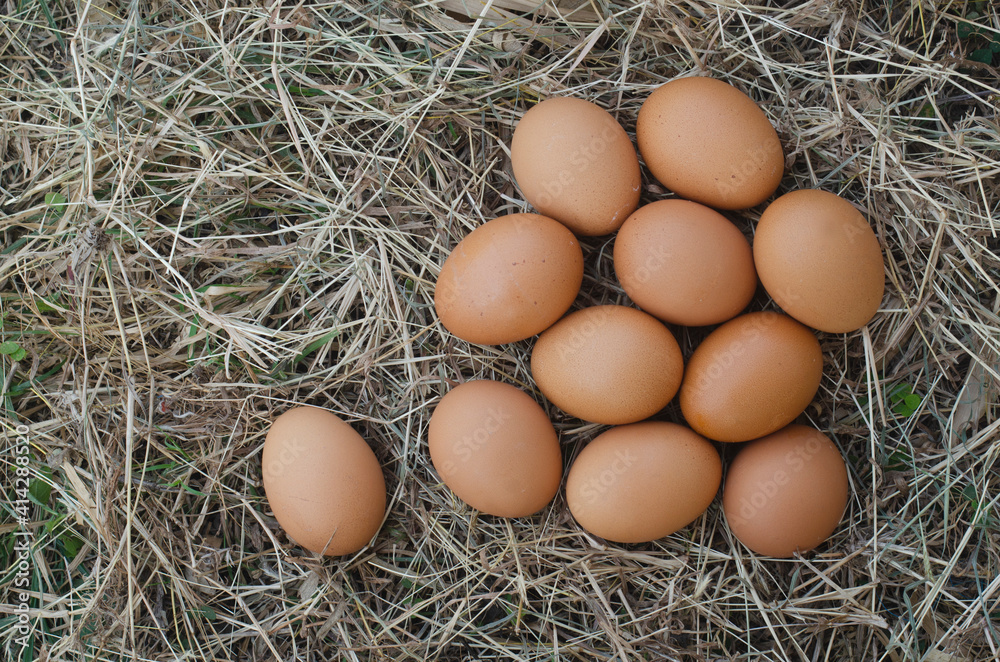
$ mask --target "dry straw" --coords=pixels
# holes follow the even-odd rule
[[[995,2],[816,0],[752,4],[731,0],[592,2],[573,15],[564,1],[535,14],[518,12],[533,2],[359,0],[261,5],[204,0],[5,2],[0,3],[0,290],[5,420],[4,487],[14,496],[16,424],[28,425],[34,498],[25,528],[33,545],[26,607],[13,570],[0,575],[0,642],[5,660],[918,660],[949,662],[996,659],[1000,652],[1000,569],[997,386],[1000,375],[1000,138],[997,118],[1000,23]],[[610,110],[631,133],[643,97],[671,77],[695,73],[720,77],[752,95],[779,130],[788,158],[783,189],[817,186],[844,195],[868,215],[886,252],[887,294],[879,316],[861,333],[821,337],[827,365],[820,393],[803,419],[833,434],[849,463],[853,498],[835,536],[815,554],[781,562],[758,559],[730,537],[717,502],[693,525],[652,545],[608,546],[573,524],[562,497],[538,517],[512,521],[474,515],[438,483],[425,449],[426,425],[436,399],[456,381],[488,376],[531,389],[527,343],[483,348],[456,341],[437,323],[431,304],[435,277],[451,246],[485,219],[526,208],[510,175],[508,148],[516,119],[540,97],[562,94],[593,100]],[[350,559],[319,560],[288,544],[261,493],[259,453],[268,421],[292,402],[320,404],[348,418],[373,446],[387,473],[391,510],[374,546]],[[585,240],[587,271],[579,305],[626,302],[613,277],[610,238]],[[599,429],[552,411],[568,462]],[[15,568],[18,524],[7,500],[0,532],[5,568]],[[28,610],[29,648],[19,647],[18,609]],[[730,217],[750,234],[760,209]],[[703,332],[680,331],[687,354]],[[644,201],[667,194],[647,178]]]

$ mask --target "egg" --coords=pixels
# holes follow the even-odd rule
[[[732,210],[748,208],[764,202],[777,188],[783,175],[784,159],[779,138],[763,111],[742,91],[720,80],[702,77],[675,79],[654,90],[642,105],[637,118],[636,133],[639,150],[648,168],[657,180],[680,196],[719,209]]]
[[[756,228],[753,250],[761,281],[768,293],[783,310],[799,321],[818,330],[833,333],[851,332],[865,326],[877,312],[884,293],[884,271],[882,251],[875,233],[862,215],[851,203],[831,192],[808,189],[783,194],[766,208]]]
[[[591,422],[616,425],[640,421],[660,411],[676,394],[683,375],[683,360],[679,346],[671,332],[657,319],[636,309],[623,306],[607,305],[586,308],[570,314],[541,334],[531,354],[531,371],[537,387],[554,404],[568,414]]]
[[[263,483],[268,502],[278,522],[291,539],[306,549],[330,556],[350,554],[358,551],[370,542],[380,527],[386,508],[386,488],[379,462],[368,444],[350,425],[334,414],[316,407],[302,406],[288,410],[273,421],[265,439],[262,455]]]
[[[526,393],[512,385],[490,380],[475,380],[456,386],[441,399],[429,420],[428,447],[433,466],[447,487],[467,504],[487,514],[503,517],[522,517],[532,515],[545,507],[554,497],[560,484],[562,473],[561,451],[555,430],[541,406]]]
[[[753,551],[766,556],[785,558],[814,549],[834,532],[843,515],[848,499],[848,475],[840,451],[830,439],[816,429],[800,425],[792,425],[746,445],[737,455],[728,470],[723,495],[723,508],[730,531],[746,546]]]
[[[435,309],[444,327],[458,338],[474,343],[490,345],[510,343],[536,335],[557,321],[572,304],[581,286],[583,275],[583,255],[577,239],[565,226],[550,218],[534,214],[511,214],[494,219],[477,228],[459,242],[442,266],[434,296]]]
[[[755,293],[757,281],[750,245],[739,229],[719,213],[699,203],[677,199],[657,201],[639,208],[626,220],[616,237],[614,247],[614,268],[624,290],[641,309],[666,322],[689,326],[701,326],[721,323],[739,314],[749,303]]]
[[[587,531],[608,540],[624,543],[648,542],[674,533],[698,518],[711,504],[719,487],[722,471],[720,457],[711,443],[684,426],[666,422],[643,422],[613,428],[598,436],[581,451],[569,471],[566,487],[567,504],[574,518]]]
[[[689,360],[679,398],[681,410],[688,424],[698,433],[716,441],[741,442],[764,436],[787,425],[803,412],[817,392],[822,374],[822,352],[818,341],[811,330],[786,315],[772,312],[756,312],[740,316],[713,330],[695,350]]]
[[[616,231],[637,206],[641,187],[641,176],[637,154],[626,132],[608,112],[591,102],[577,98],[555,97],[544,100],[528,110],[517,125],[511,142],[511,161],[514,177],[526,200],[538,211],[563,223],[579,236],[596,236]]]

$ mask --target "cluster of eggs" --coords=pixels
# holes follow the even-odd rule
[[[642,105],[636,127],[638,147],[653,177],[679,196],[638,207],[642,177],[638,157],[627,133],[609,113],[584,99],[552,98],[533,106],[516,126],[511,148],[514,177],[536,214],[511,214],[488,221],[459,241],[440,271],[434,305],[443,326],[459,339],[493,346],[538,337],[531,354],[531,377],[540,392],[557,408],[584,421],[614,426],[586,444],[565,477],[566,500],[572,516],[589,533],[620,543],[646,542],[672,534],[698,518],[714,499],[722,481],[722,463],[714,442],[746,442],[728,468],[722,507],[731,532],[751,550],[778,558],[810,550],[828,537],[838,525],[848,500],[848,473],[836,444],[818,430],[793,423],[815,397],[822,375],[822,351],[812,329],[837,333],[856,330],[871,320],[882,298],[884,282],[881,248],[867,221],[851,204],[830,192],[800,189],[778,197],[761,215],[752,245],[719,210],[741,210],[765,202],[779,186],[785,162],[778,136],[760,108],[737,88],[711,78],[684,78],[659,86]],[[428,448],[436,472],[455,495],[484,514],[520,518],[540,511],[556,496],[564,474],[558,435],[543,408],[524,389],[487,379],[457,385],[441,398],[429,421]],[[347,423],[320,408],[298,407],[275,419],[264,446],[263,483],[276,518],[292,539],[310,550],[335,556],[360,550],[377,532],[385,513],[385,486],[375,454]],[[593,305],[566,315],[582,287],[585,260],[577,237],[616,233],[612,260],[620,285],[637,306]],[[686,362],[669,325],[720,326],[707,335]],[[784,312],[744,312],[759,281]],[[677,396],[687,426],[651,419]]]

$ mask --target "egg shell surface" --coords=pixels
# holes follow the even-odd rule
[[[727,471],[723,497],[723,507],[730,530],[745,545],[758,554],[782,558],[791,557],[796,551],[803,553],[814,549],[834,532],[846,508],[849,487],[846,467],[839,449],[827,436],[812,427],[791,425],[763,438],[751,442],[741,449]]]
[[[572,97],[553,97],[540,102],[527,111],[516,126],[511,145],[511,160],[514,177],[526,200],[540,213],[560,221],[581,237],[605,235],[617,230],[638,204],[641,186],[641,176],[637,153],[627,133],[611,114],[592,102]]]
[[[581,451],[569,471],[566,488],[567,504],[576,521],[586,530],[608,540],[624,543],[648,542],[674,533],[698,518],[713,501],[721,481],[721,459],[712,444],[686,427],[672,423],[647,421],[613,428],[598,436]]]
[[[750,244],[736,226],[716,211],[698,203],[677,199],[655,201],[637,209],[625,222],[616,237],[614,247],[614,267],[623,289],[641,309],[666,322],[688,326],[701,326],[721,323],[735,317],[749,304],[756,290],[757,280]]]
[[[540,336],[531,354],[531,372],[537,386],[550,401],[565,412],[587,421],[616,425],[640,421],[662,410],[676,393],[683,375],[683,358],[675,337],[661,322],[646,313],[624,306],[606,305],[585,308],[568,315]]]
[[[456,386],[443,397],[435,409],[429,422],[428,443],[432,463],[446,485],[467,504],[487,514],[504,517],[522,517],[531,515],[543,509],[556,495],[562,476],[561,451],[555,430],[541,406],[525,392],[509,384],[488,380],[475,380]]]
[[[504,344],[526,339],[543,331],[557,321],[570,306],[579,292],[583,276],[583,254],[577,239],[565,226],[550,218],[534,214],[511,214],[494,219],[477,228],[459,242],[442,266],[435,291],[435,309],[443,325],[454,335],[469,342],[488,345]]]
[[[756,228],[753,250],[762,284],[778,305],[792,317],[815,329],[832,333],[850,332],[865,326],[877,312],[883,296],[885,276],[882,251],[876,235],[864,217],[850,202],[831,192],[814,189],[792,191],[780,196],[765,209]]]
[[[380,527],[386,508],[386,488],[380,465],[372,449],[350,425],[331,412],[316,407],[304,406],[288,410],[273,421],[265,439],[262,455],[263,484],[269,504],[278,522],[292,540],[308,550],[330,556],[338,556],[357,552],[370,542]]]
[[[742,91],[720,80],[704,77],[690,77],[670,81],[653,91],[642,105],[637,118],[636,133],[639,150],[650,171],[658,181],[682,197],[717,209],[736,210],[755,206],[767,199],[778,187],[784,170],[784,157],[777,133],[760,107]]]
[[[712,331],[695,350],[689,359],[679,397],[681,410],[688,424],[701,435],[721,442],[742,442],[767,435],[791,423],[809,404],[817,392],[822,375],[823,358],[819,342],[811,330],[786,315],[773,312],[754,312],[737,317]]]

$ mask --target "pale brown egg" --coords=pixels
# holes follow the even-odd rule
[[[675,396],[683,375],[683,359],[677,342],[669,330],[655,318],[636,309],[623,306],[608,305],[585,308],[568,315],[540,336],[531,355],[531,370],[537,386],[550,401],[565,412],[587,421],[615,425],[640,421],[660,411]]]
[[[707,336],[695,350],[688,362],[679,398],[681,410],[688,424],[701,435],[721,442],[741,442],[764,436],[787,425],[803,412],[817,392],[821,380],[823,359],[819,343],[812,331],[788,316],[772,312],[756,312],[740,316],[722,325]]]
[[[818,330],[834,333],[850,332],[865,326],[876,313],[883,297],[885,275],[881,248],[872,227],[852,204],[835,194],[822,190],[809,189],[794,191],[781,196],[766,208],[757,226],[753,246],[754,255],[761,281],[768,293],[783,310],[801,322]]]
[[[543,331],[557,321],[572,304],[581,286],[583,274],[582,250],[576,238],[565,226],[550,218],[534,214],[512,214],[494,219],[475,229],[458,244],[442,266],[435,292],[435,308],[442,323],[452,334],[466,341],[489,345],[510,343],[528,338]]]
[[[386,491],[383,475],[377,458],[363,438],[347,423],[334,414],[320,408],[304,406],[288,410],[273,421],[266,437],[262,454],[263,484],[269,504],[278,522],[293,541],[307,549],[330,556],[350,554],[361,550],[377,533],[385,513]]]
[[[721,460],[712,444],[686,427],[667,422],[643,422],[613,428],[595,438],[582,450],[569,471],[566,488],[567,504],[576,521],[590,533],[615,542],[630,543],[648,542],[672,534],[698,518],[713,501],[721,481]]]
[[[594,236],[609,234],[618,228],[637,206],[641,187],[641,177],[637,154],[626,132],[608,112],[589,101],[567,97],[554,97],[537,104],[527,111],[516,127],[511,144],[511,160],[514,177],[526,200],[539,212],[563,223],[579,236]]]
[[[653,202],[638,209],[628,218],[617,234],[614,247],[614,267],[623,289],[641,309],[667,322],[689,326],[700,326],[720,323],[735,317],[748,305],[756,290],[757,280],[750,245],[737,227],[719,213],[701,204],[685,200],[671,199]]]
[[[487,514],[505,517],[522,517],[532,515],[545,507],[557,493],[562,473],[561,452],[556,433],[544,410],[528,394],[509,384],[488,380],[478,380],[461,384],[447,393],[436,407],[429,422],[428,443],[432,463],[445,484],[467,504]]]
[[[674,79],[651,93],[639,111],[636,128],[638,146],[646,165],[658,181],[682,197],[719,209],[736,210],[754,206],[764,201],[777,189],[783,173],[784,161],[780,140],[765,114],[752,99],[735,87],[716,79],[701,77]]]
[[[762,555],[785,558],[814,549],[834,532],[843,515],[848,499],[848,475],[840,451],[830,439],[816,429],[800,425],[791,425],[761,439],[749,443],[740,451],[728,469],[723,495],[723,507],[730,530],[748,548]]]

